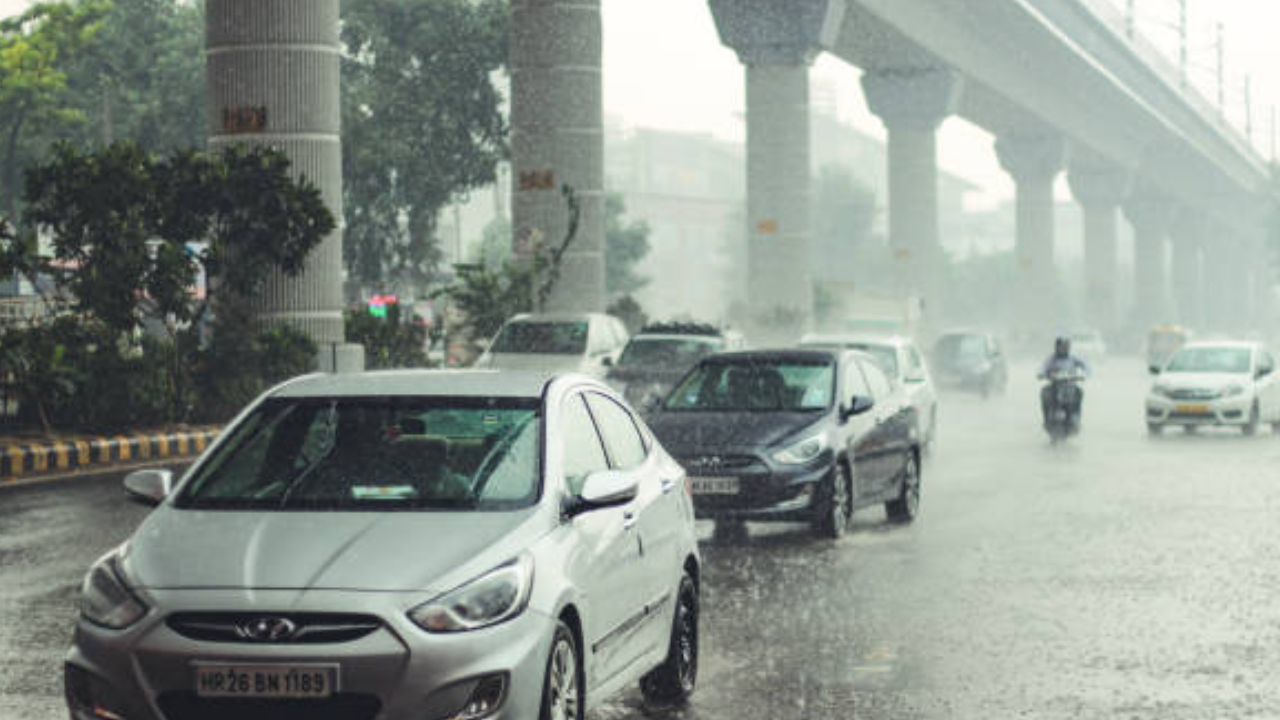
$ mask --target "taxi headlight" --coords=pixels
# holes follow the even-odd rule
[[[533,578],[533,563],[531,557],[523,555],[519,559],[499,567],[460,587],[413,609],[408,614],[409,618],[420,627],[430,632],[447,633],[467,631],[494,625],[519,615],[528,604]]]

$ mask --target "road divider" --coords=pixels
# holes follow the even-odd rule
[[[220,430],[217,426],[173,431],[103,436],[90,436],[51,440],[24,441],[0,439],[0,483],[20,479],[119,464],[196,456],[202,452],[217,436]]]

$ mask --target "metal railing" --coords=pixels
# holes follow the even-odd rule
[[[1078,0],[1079,3],[1109,28],[1116,37],[1127,44],[1136,56],[1146,64],[1170,89],[1176,93],[1207,123],[1215,128],[1229,144],[1252,163],[1265,164],[1263,156],[1238,127],[1227,120],[1224,110],[1203,95],[1191,80],[1183,75],[1177,64],[1141,33],[1131,28],[1125,11],[1113,4],[1113,0]]]

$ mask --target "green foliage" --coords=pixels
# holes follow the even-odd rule
[[[225,422],[266,389],[289,378],[314,371],[316,366],[317,346],[304,332],[289,326],[278,326],[256,332],[247,328],[241,318],[229,319],[221,317],[214,325],[215,341],[195,355],[193,379],[200,402],[190,417],[203,422]]]
[[[512,258],[512,226],[509,218],[503,215],[494,217],[483,229],[481,242],[478,251],[469,258],[471,262],[481,262],[491,269],[497,269]]]
[[[494,73],[506,62],[509,7],[505,0],[348,0],[344,4],[342,38],[346,48],[343,65],[344,184],[346,215],[345,258],[353,277],[366,284],[381,284],[393,279],[424,283],[441,259],[435,235],[438,211],[468,191],[494,181],[496,163],[504,157],[507,128],[503,115],[501,93],[493,83]]]
[[[535,232],[529,241],[528,256],[519,260],[509,260],[494,268],[482,255],[480,263],[455,266],[459,277],[454,284],[433,294],[436,298],[445,298],[464,319],[461,330],[464,335],[472,340],[492,337],[506,319],[518,313],[527,312],[543,307],[559,280],[563,257],[577,235],[581,216],[581,204],[573,188],[565,184],[561,189],[569,217],[566,235],[558,244],[548,245],[541,233]]]
[[[610,192],[605,198],[605,221],[606,243],[605,257],[606,277],[606,291],[610,296],[629,295],[641,289],[648,284],[648,279],[638,275],[636,267],[650,251],[650,229],[647,223],[642,221],[624,222],[626,210],[625,201],[622,195]]]
[[[51,162],[28,171],[26,194],[28,224],[52,237],[54,254],[51,258],[33,258],[28,247],[0,258],[0,269],[53,275],[77,298],[78,308],[120,334],[132,332],[147,318],[183,323],[201,318],[208,304],[194,302],[190,289],[202,270],[214,291],[207,296],[250,297],[259,290],[274,267],[292,275],[300,271],[308,253],[334,228],[334,220],[315,187],[289,177],[289,161],[281,152],[262,148],[233,148],[222,154],[185,151],[160,159],[132,143],[118,143],[93,153],[83,153],[66,143],[57,145]]]
[[[67,81],[67,67],[93,38],[110,4],[104,0],[83,0],[79,2],[39,2],[21,15],[0,21],[0,200],[12,220],[17,218],[23,166],[39,156],[38,150],[25,146],[34,134],[68,127],[83,121],[84,116],[73,107]]]
[[[607,313],[621,319],[630,334],[637,334],[648,322],[648,317],[643,308],[631,295],[624,295],[611,303],[606,310]]]
[[[0,335],[0,373],[12,379],[20,408],[29,413],[33,412],[44,431],[48,433],[52,426],[51,414],[53,409],[74,395],[77,384],[84,379],[84,374],[68,357],[74,349],[85,347],[84,338],[77,336],[78,323],[64,319],[47,329],[14,329]]]
[[[204,14],[203,2],[185,2],[178,0],[114,0],[92,42],[72,60],[67,71],[71,105],[80,116],[92,119],[75,127],[75,137],[80,143],[108,145],[118,139],[134,141],[150,152],[203,147],[206,138],[205,75],[203,48]]]
[[[314,368],[316,347],[300,330],[288,327],[259,328],[245,299],[257,294],[274,268],[291,275],[301,271],[307,254],[335,227],[316,188],[290,178],[288,159],[276,150],[236,148],[217,154],[183,151],[162,159],[129,142],[86,154],[66,144],[56,147],[50,163],[28,170],[26,201],[28,225],[52,238],[53,256],[38,254],[33,232],[19,235],[0,225],[0,274],[48,275],[75,298],[75,313],[3,337],[3,371],[13,374],[26,393],[20,402],[38,413],[42,426],[113,427],[192,420],[224,421],[269,385]],[[193,283],[202,272],[211,286],[203,301],[193,294]],[[166,327],[163,337],[142,335],[144,323]],[[213,341],[201,346],[201,331],[212,328]]]
[[[427,344],[427,329],[412,312],[406,312],[399,303],[388,305],[386,317],[375,317],[366,311],[360,310],[350,311],[345,315],[346,341],[363,345],[365,349],[366,369],[421,368],[429,365],[425,351]]]

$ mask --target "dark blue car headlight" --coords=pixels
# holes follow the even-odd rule
[[[774,452],[771,456],[776,462],[787,465],[803,465],[816,459],[830,447],[826,432],[806,437],[783,448]]]

